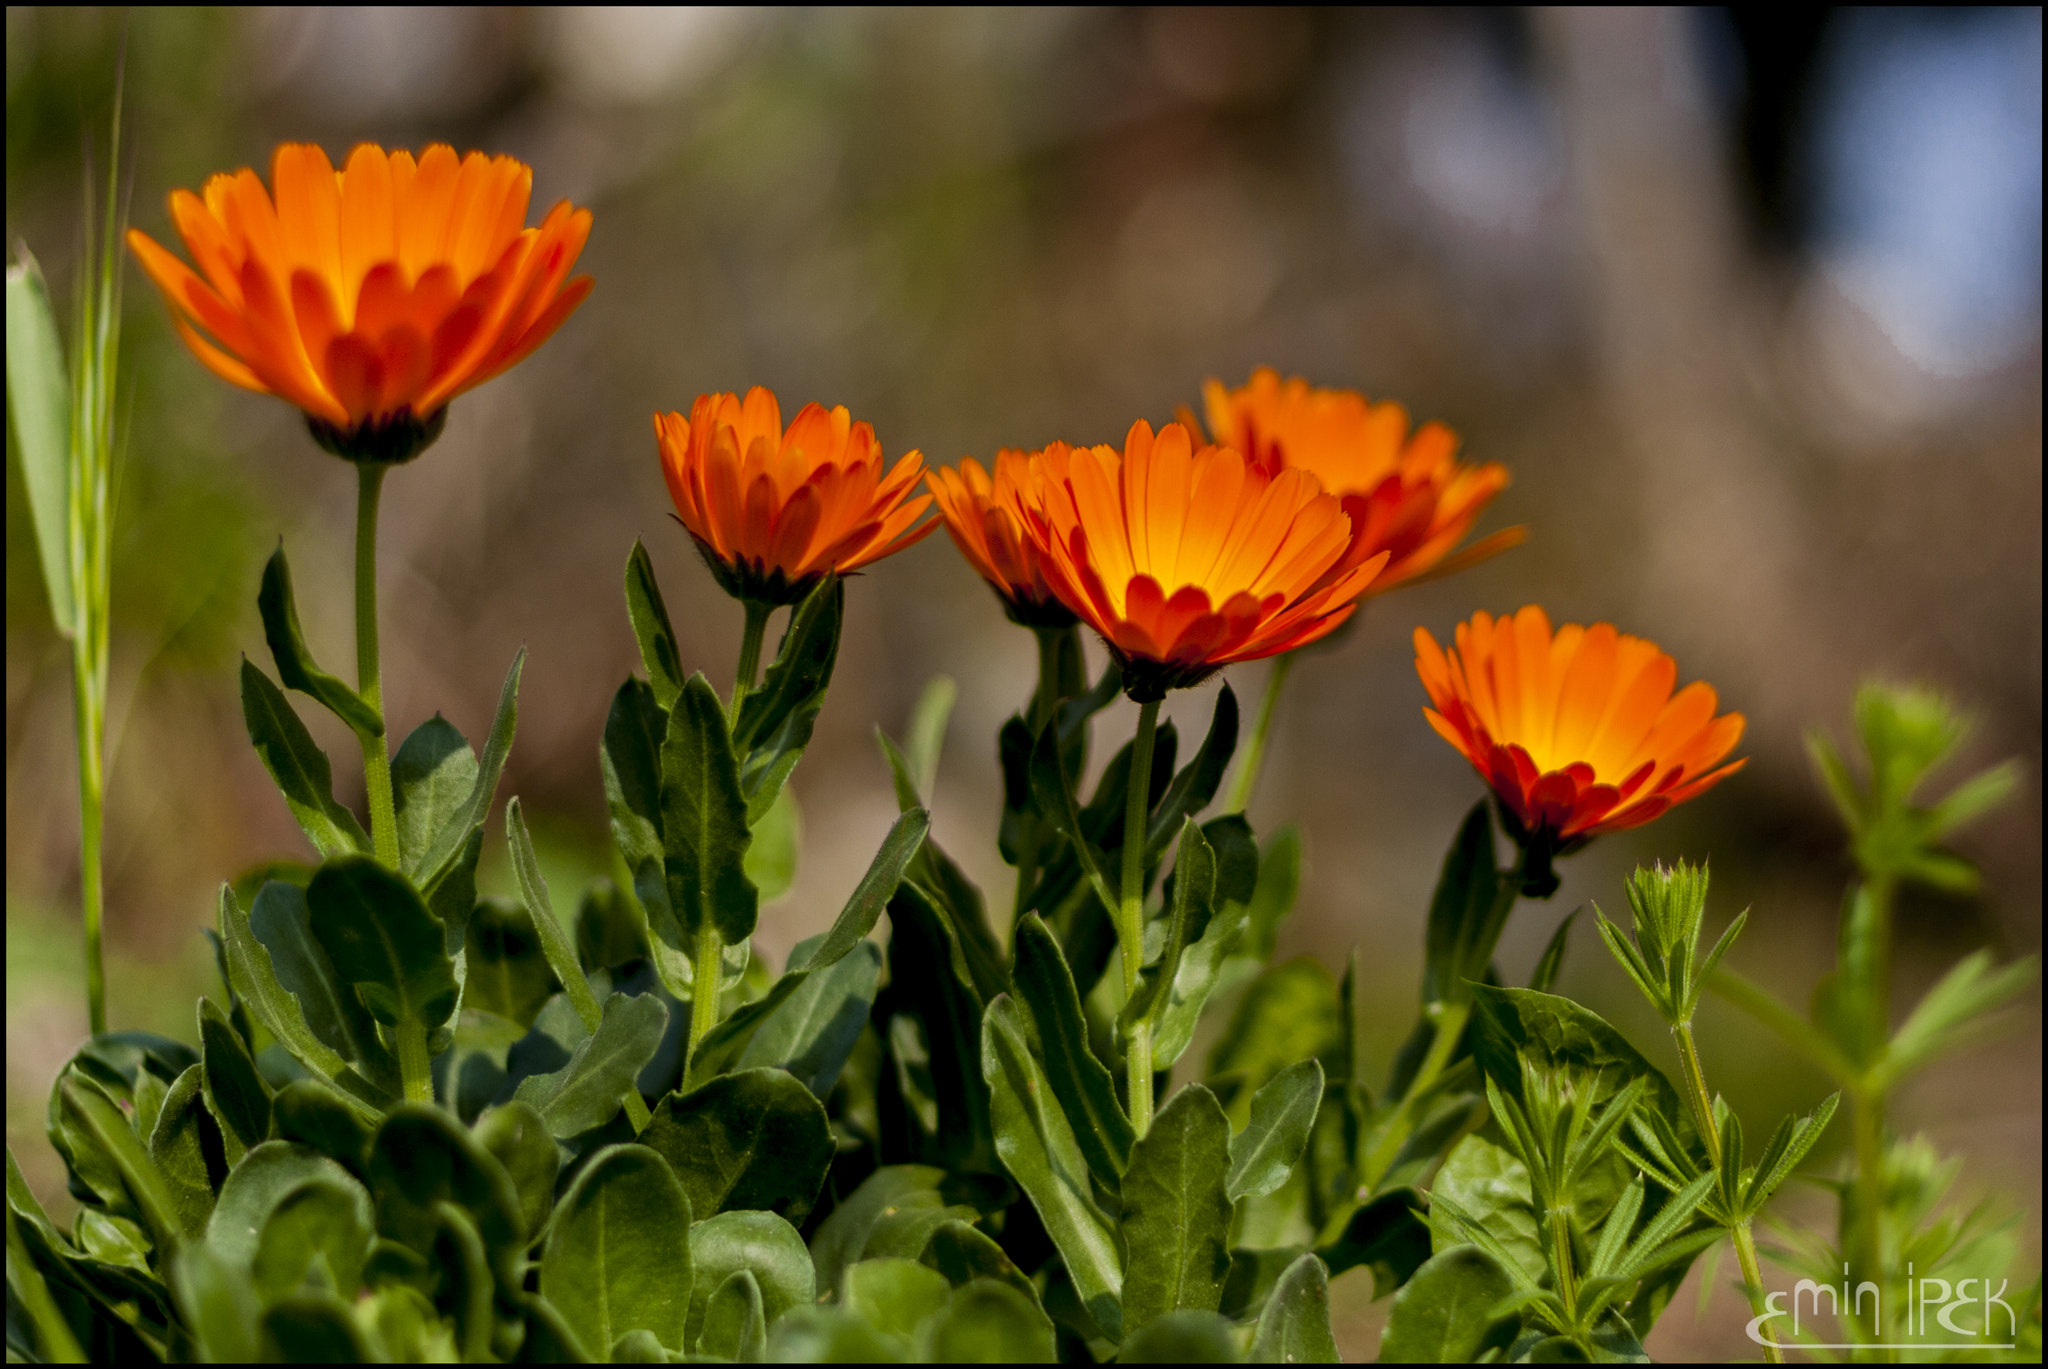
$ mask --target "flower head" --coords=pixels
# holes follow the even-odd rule
[[[1490,786],[1518,839],[1540,838],[1555,850],[1580,839],[1641,825],[1718,783],[1746,763],[1719,764],[1741,738],[1745,720],[1739,712],[1716,715],[1717,692],[1702,681],[1673,693],[1677,664],[1651,641],[1618,632],[1611,624],[1565,625],[1555,632],[1541,607],[1529,606],[1499,621],[1482,611],[1456,629],[1456,646],[1447,652],[1421,627],[1414,634],[1418,672],[1435,708],[1424,711],[1434,729],[1464,755]]]
[[[1200,446],[1186,427],[1170,423],[1156,434],[1142,420],[1131,429],[1121,454],[1112,447],[1049,448],[1034,457],[1025,507],[1027,530],[1051,587],[1065,605],[1102,635],[1123,668],[1126,692],[1141,702],[1198,682],[1226,664],[1275,655],[1323,637],[1343,622],[1387,559],[1380,554],[1361,564],[1345,564],[1352,528],[1338,500],[1304,470],[1266,471],[1229,447]]]
[[[1043,569],[1041,555],[1026,533],[1026,516],[1022,507],[1035,454],[1005,448],[997,453],[993,476],[972,458],[965,459],[957,469],[936,469],[926,478],[950,536],[962,554],[1002,600],[1011,619],[1030,627],[1061,628],[1073,624],[1075,616],[1060,602]]]
[[[1358,564],[1386,551],[1390,559],[1367,593],[1374,595],[1429,574],[1449,574],[1523,540],[1524,529],[1509,529],[1481,540],[1454,557],[1450,555],[1509,477],[1501,464],[1467,465],[1456,460],[1457,436],[1441,423],[1429,422],[1410,432],[1407,411],[1394,402],[1370,403],[1355,391],[1311,388],[1304,379],[1282,380],[1276,371],[1261,367],[1244,386],[1230,391],[1213,378],[1204,386],[1208,424],[1215,441],[1235,447],[1264,470],[1303,469],[1315,474],[1325,489],[1337,495],[1351,520],[1353,537],[1346,564]]]
[[[757,386],[743,400],[731,393],[701,395],[687,418],[676,412],[654,416],[664,474],[679,517],[721,585],[738,599],[781,605],[799,601],[826,574],[847,574],[919,541],[937,528],[936,520],[912,527],[932,501],[929,495],[910,497],[924,471],[922,456],[913,450],[886,470],[882,450],[868,422],[853,423],[847,409],[808,404],[785,429],[775,396]]]
[[[356,460],[404,460],[437,435],[448,401],[516,364],[541,344],[589,294],[590,278],[566,279],[589,234],[591,214],[560,201],[537,228],[524,227],[533,173],[523,162],[433,145],[420,156],[359,144],[338,173],[318,146],[285,143],[275,151],[269,190],[250,169],[211,177],[200,195],[174,190],[169,209],[198,272],[137,229],[127,243],[165,296],[178,331],[201,362],[235,385],[285,398],[305,412],[321,445]]]

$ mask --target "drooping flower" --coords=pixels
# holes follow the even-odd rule
[[[1007,448],[997,453],[993,475],[970,457],[957,468],[935,469],[926,478],[954,545],[1003,601],[1010,618],[1027,627],[1062,628],[1075,622],[1074,614],[1062,604],[1043,570],[1041,555],[1028,536],[1022,502],[1029,484],[1033,454]],[[1066,444],[1053,444],[1064,452]]]
[[[921,454],[913,450],[886,469],[881,446],[868,422],[853,423],[847,409],[808,404],[784,430],[776,397],[765,388],[753,387],[743,401],[733,393],[699,395],[687,419],[678,411],[654,416],[665,478],[679,517],[722,587],[742,601],[774,605],[797,603],[827,574],[847,574],[920,541],[939,526],[936,520],[912,527],[933,499],[912,493],[925,471]]]
[[[1381,554],[1361,564],[1344,564],[1352,530],[1340,504],[1305,470],[1263,470],[1229,447],[1198,446],[1188,427],[1170,423],[1156,434],[1142,420],[1130,430],[1123,449],[1051,447],[1035,455],[1022,508],[1048,583],[1068,608],[1101,635],[1123,668],[1126,692],[1139,703],[1199,682],[1224,665],[1274,655],[1319,639],[1340,626],[1387,559]]]
[[[1456,628],[1456,645],[1447,652],[1421,627],[1414,634],[1418,672],[1434,706],[1424,710],[1432,726],[1468,759],[1491,787],[1518,840],[1541,839],[1553,852],[1585,838],[1641,825],[1710,788],[1743,766],[1744,760],[1720,764],[1742,736],[1745,720],[1739,712],[1716,715],[1717,692],[1702,681],[1672,693],[1678,671],[1673,658],[1645,639],[1618,632],[1610,623],[1553,628],[1541,607],[1528,606],[1498,621],[1483,611]]]
[[[590,212],[560,201],[536,229],[525,226],[533,172],[520,161],[433,145],[419,156],[359,144],[338,173],[318,146],[285,143],[275,151],[269,190],[251,169],[210,177],[200,196],[179,189],[170,196],[170,213],[198,272],[137,229],[127,243],[165,296],[179,333],[201,362],[233,384],[284,398],[304,411],[321,446],[355,460],[393,461],[416,455],[439,431],[448,401],[518,363],[542,343],[589,294],[591,280],[567,278],[590,230]]]
[[[1284,380],[1271,368],[1260,368],[1244,386],[1231,390],[1213,378],[1204,386],[1208,425],[1214,441],[1237,448],[1263,470],[1304,469],[1316,475],[1325,489],[1339,496],[1353,526],[1347,564],[1358,564],[1386,551],[1390,560],[1366,593],[1373,596],[1425,576],[1452,573],[1524,540],[1523,528],[1505,529],[1452,554],[1487,505],[1510,481],[1501,464],[1467,465],[1456,460],[1458,437],[1442,423],[1428,422],[1410,432],[1408,413],[1396,402],[1371,403],[1351,390],[1314,388],[1301,378]]]

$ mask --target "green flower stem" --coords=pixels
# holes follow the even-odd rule
[[[382,716],[381,675],[376,576],[376,529],[381,487],[389,466],[378,462],[357,462],[359,478],[355,579],[358,691],[370,708]],[[375,857],[388,868],[396,871],[400,864],[394,798],[385,734],[358,733],[363,754],[367,799]],[[413,1075],[405,1073],[409,1098],[412,1094]],[[424,1039],[419,1044],[424,1067]]]
[[[683,1065],[683,1078],[687,1079],[701,1041],[717,1023],[722,982],[722,945],[716,927],[708,925],[698,930],[693,967],[691,1017]]]
[[[1034,629],[1038,652],[1039,673],[1037,689],[1031,701],[1028,725],[1034,740],[1056,711],[1059,702],[1058,659],[1060,641],[1071,629],[1042,629]],[[1021,918],[1035,879],[1041,838],[1036,810],[1026,810],[1020,823],[1016,889],[1013,905],[1013,922]]]
[[[1471,1002],[1463,997],[1446,1001],[1439,1005],[1429,1050],[1408,1089],[1378,1135],[1364,1167],[1366,1187],[1374,1190],[1390,1168],[1412,1129],[1413,1114],[1419,1100],[1447,1067],[1471,1013]]]
[[[745,697],[754,687],[767,622],[774,606],[749,600],[745,602],[745,621],[735,684],[732,694],[729,717],[737,722],[740,705]]]
[[[1264,689],[1259,711],[1243,760],[1235,777],[1224,811],[1231,814],[1242,813],[1247,806],[1261,769],[1269,734],[1279,699],[1294,660],[1294,653],[1289,652],[1275,658]]]
[[[1886,1097],[1883,1086],[1859,1081],[1849,1088],[1856,1160],[1854,1229],[1844,1234],[1856,1281],[1870,1280],[1886,1291],[1890,1288],[1882,1236],[1882,1213],[1885,1206],[1884,1137]],[[1868,1015],[1863,1040],[1880,1051],[1890,1035],[1892,909],[1894,882],[1890,875],[1879,872],[1870,879],[1867,888],[1872,923],[1863,999]],[[1870,1073],[1866,1064],[1862,1077],[1867,1082]]]
[[[1149,814],[1149,792],[1159,701],[1154,700],[1141,704],[1130,769],[1123,837],[1120,908],[1117,924],[1126,1000],[1136,995],[1143,956],[1143,873]],[[1149,1023],[1140,1023],[1132,1030],[1127,1049],[1127,1087],[1131,1119],[1137,1135],[1142,1138],[1149,1130],[1152,1117],[1152,1046]]]
[[[407,1019],[392,1029],[405,1100],[432,1104],[434,1099],[430,1059],[424,1025],[416,1020]]]
[[[1551,1207],[1547,1215],[1553,1246],[1552,1254],[1558,1279],[1558,1294],[1567,1309],[1575,1309],[1577,1282],[1569,1231],[1569,1208],[1565,1206]]]
[[[1707,1148],[1710,1161],[1717,1171],[1723,1163],[1724,1151],[1690,1023],[1686,1021],[1671,1026],[1681,1062],[1688,1102]],[[1753,1314],[1762,1315],[1767,1311],[1766,1298],[1750,1220],[1746,1217],[1729,1228]],[[1770,1343],[1764,1347],[1767,1363],[1783,1363],[1783,1352]]]
[[[81,831],[80,846],[80,874],[86,953],[86,970],[90,1029],[95,1036],[107,1030],[102,944],[104,885],[102,862],[103,805],[104,668],[95,672],[89,640],[92,634],[90,626],[73,637],[74,711],[75,715]],[[104,615],[100,615],[99,629],[104,635]]]

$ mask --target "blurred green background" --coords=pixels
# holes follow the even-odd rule
[[[1518,913],[1502,968],[1520,979],[1562,913],[1590,899],[1616,910],[1624,872],[1655,855],[1713,859],[1716,920],[1754,909],[1736,965],[1799,1002],[1827,960],[1847,862],[1799,741],[1806,727],[1843,728],[1851,687],[1869,673],[1936,683],[1982,718],[1956,774],[2010,754],[2026,764],[2022,799],[1974,829],[1963,849],[1987,871],[1981,901],[1909,897],[1902,913],[1901,1002],[1969,947],[2038,950],[2041,902],[2041,11],[1843,12],[1132,10],[7,10],[7,237],[37,252],[62,299],[75,266],[83,151],[103,128],[124,39],[133,223],[170,244],[167,191],[268,157],[278,140],[476,147],[532,163],[537,211],[565,196],[594,210],[591,301],[532,361],[455,405],[443,442],[387,485],[382,548],[387,707],[401,733],[437,709],[476,736],[514,649],[530,649],[517,746],[503,788],[535,813],[558,898],[609,861],[595,743],[610,694],[636,659],[618,588],[632,539],[648,539],[689,664],[728,679],[741,623],[670,522],[648,417],[708,390],[771,385],[789,412],[813,398],[871,420],[891,455],[914,447],[941,464],[1009,445],[1109,440],[1263,364],[1400,401],[1459,430],[1471,458],[1506,462],[1515,480],[1483,527],[1529,523],[1532,541],[1471,573],[1373,602],[1359,627],[1296,671],[1252,818],[1305,823],[1312,864],[1285,947],[1336,963],[1353,942],[1368,948],[1388,1054],[1412,1017],[1424,907],[1442,850],[1479,782],[1422,722],[1408,633],[1538,601],[1558,620],[1605,618],[1658,641],[1750,718],[1748,771],[1706,799],[1572,859],[1555,902]],[[111,1020],[189,1037],[216,884],[261,859],[306,853],[243,735],[232,671],[262,644],[252,600],[262,559],[285,538],[314,648],[346,674],[351,472],[316,449],[285,404],[225,387],[176,344],[152,287],[130,272],[115,599],[108,860]],[[835,689],[797,779],[806,839],[796,886],[762,918],[771,956],[826,925],[895,812],[871,728],[898,730],[925,679],[945,672],[962,687],[937,796],[937,834],[998,895],[994,728],[1028,693],[1033,651],[940,535],[856,581]],[[9,462],[7,562],[7,1140],[46,1200],[63,1181],[40,1130],[47,1081],[83,1035],[68,657],[49,627],[15,465]],[[2041,1149],[2039,990],[2003,1038],[1912,1087],[1898,1121],[1970,1157],[1970,1190],[2027,1206],[2026,1260],[2038,1268]],[[1820,1082],[1759,1029],[1712,1003],[1701,1028],[1708,1072],[1744,1112],[1810,1107]],[[1616,967],[1582,935],[1561,981],[1663,1060],[1668,1049]],[[1741,1345],[1734,1295],[1713,1288],[1703,1318],[1684,1295],[1649,1347],[1660,1357],[1716,1356]],[[1361,1274],[1336,1299],[1346,1355],[1371,1356],[1379,1322]],[[359,802],[339,725],[305,712]],[[1184,733],[1207,720],[1207,689],[1169,701]],[[1264,680],[1258,665],[1228,672],[1248,707]]]

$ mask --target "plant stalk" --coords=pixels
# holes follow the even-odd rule
[[[773,605],[745,601],[745,620],[735,684],[732,694],[729,716],[736,723],[741,704],[746,696],[754,687],[767,622],[773,611]]]
[[[708,925],[698,930],[693,966],[691,1017],[683,1064],[683,1077],[685,1082],[694,1063],[699,1044],[717,1023],[722,982],[722,943],[715,927]]]
[[[1126,1001],[1136,995],[1143,957],[1143,876],[1149,821],[1149,790],[1159,703],[1158,699],[1141,704],[1131,763],[1123,835],[1120,906],[1117,925]],[[1153,1111],[1150,1024],[1140,1024],[1133,1029],[1127,1050],[1127,1089],[1132,1123],[1139,1138],[1148,1133]]]
[[[1028,725],[1033,741],[1055,714],[1059,703],[1058,652],[1061,639],[1071,629],[1033,629],[1038,651],[1039,683],[1031,701]],[[1035,809],[1026,809],[1020,823],[1016,889],[1013,902],[1013,924],[1022,917],[1035,880],[1041,839],[1039,820]]]
[[[432,1104],[434,1099],[430,1060],[424,1025],[415,1020],[404,1020],[397,1025],[393,1032],[405,1100]]]
[[[382,483],[389,467],[379,462],[362,462],[358,463],[359,491],[355,554],[356,631],[358,692],[379,717],[383,716],[376,574],[377,519]],[[388,868],[397,871],[400,861],[389,757],[385,735],[357,734],[363,754],[367,801],[375,857]]]
[[[1279,700],[1294,659],[1294,652],[1289,652],[1276,657],[1267,679],[1259,710],[1243,760],[1234,779],[1224,811],[1230,814],[1242,813],[1247,806],[1261,769],[1268,738]]]
[[[1709,1160],[1718,1172],[1723,1163],[1724,1151],[1689,1020],[1671,1025],[1678,1048],[1688,1101],[1708,1151]],[[1767,1312],[1767,1303],[1750,1218],[1744,1217],[1729,1228],[1752,1312],[1759,1317]],[[1784,1363],[1783,1352],[1768,1341],[1764,1346],[1766,1362]]]
[[[1859,1081],[1849,1089],[1856,1162],[1854,1185],[1856,1222],[1846,1234],[1846,1252],[1854,1268],[1856,1281],[1872,1281],[1882,1290],[1890,1290],[1883,1246],[1882,1215],[1885,1204],[1884,1120],[1887,1100],[1883,1086]],[[1868,880],[1867,891],[1872,922],[1866,987],[1865,1060],[1880,1057],[1890,1032],[1892,878],[1880,872]],[[1870,1072],[1866,1063],[1862,1079],[1867,1082]]]
[[[80,810],[80,857],[81,899],[84,925],[89,1025],[94,1036],[107,1031],[102,942],[104,904],[103,843],[104,807],[103,799],[104,669],[96,670],[89,641],[96,627],[104,637],[104,615],[85,610],[86,623],[73,638],[74,705]]]

